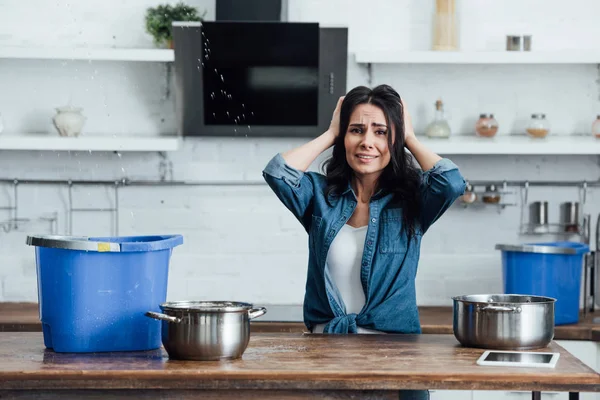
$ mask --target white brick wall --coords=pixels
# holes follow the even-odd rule
[[[170,266],[169,299],[235,299],[263,303],[298,303],[302,301],[306,268],[306,233],[266,186],[127,187],[119,190],[119,234],[184,233],[186,244],[176,249]],[[433,104],[440,95],[445,102],[454,132],[469,134],[479,112],[493,112],[500,121],[500,135],[520,130],[531,112],[546,112],[556,134],[586,133],[599,110],[596,66],[374,66],[373,84],[390,83],[406,98],[419,134],[433,115]],[[88,120],[84,134],[155,134],[175,131],[173,97],[166,97],[166,77],[163,65],[150,63],[74,62],[0,60],[0,113],[4,117],[5,133],[54,132],[49,123],[55,107],[70,101],[83,107]],[[542,239],[518,236],[519,207],[465,209],[456,205],[424,237],[417,291],[420,305],[448,305],[453,294],[502,291],[500,255],[494,248],[495,243]],[[20,0],[4,0],[0,17],[0,45],[94,46],[151,47],[151,38],[143,32],[143,12],[156,2],[141,0],[122,2],[97,0],[75,3],[26,2],[37,12],[29,12]],[[532,32],[534,49],[594,48],[600,32],[596,20],[600,7],[596,1],[547,2],[514,0],[501,2],[467,0],[460,2],[461,48],[471,50],[502,49],[505,33]],[[290,0],[290,20],[350,26],[350,52],[368,48],[425,50],[429,47],[431,5],[407,0],[346,1],[342,0]],[[55,152],[4,152],[0,152],[0,178],[114,179],[129,178],[157,179],[159,158],[157,154],[99,154]],[[170,155],[176,180],[262,180],[261,169],[275,153],[299,145],[299,139],[188,139],[181,150]],[[598,179],[600,169],[598,157],[546,157],[462,156],[453,158],[468,179]],[[24,245],[26,234],[49,232],[50,223],[35,220],[13,232],[0,231],[0,301],[37,301],[34,250]],[[33,218],[57,211],[59,233],[67,232],[67,187],[19,185],[19,216]],[[73,222],[74,234],[107,236],[114,229],[110,213],[77,213]],[[74,187],[73,196],[76,207],[113,207],[114,198],[110,187]],[[578,200],[576,189],[534,188],[528,200],[551,199],[551,220],[556,220],[559,201]],[[364,67],[356,65],[350,56],[348,87],[367,83]],[[0,185],[0,207],[11,205],[11,185]],[[600,212],[599,192],[590,191],[587,211]],[[188,2],[209,10],[208,19],[214,18],[214,2],[197,0]],[[10,217],[8,211],[0,210],[0,221]]]

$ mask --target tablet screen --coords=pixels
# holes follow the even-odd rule
[[[484,361],[489,362],[504,362],[523,363],[532,364],[530,363],[543,364],[547,364],[551,362],[553,354],[541,353],[531,353],[521,352],[523,353],[516,352],[512,353],[504,352],[490,352],[484,360]]]

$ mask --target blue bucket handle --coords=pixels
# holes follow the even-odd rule
[[[144,252],[171,249],[179,245],[183,244],[183,235],[163,235],[141,236],[93,237],[66,236],[48,235],[38,235],[36,236],[27,236],[26,244],[39,247],[55,248],[71,250],[107,252]]]
[[[121,252],[139,252],[156,251],[168,249],[171,249],[179,245],[183,244],[183,235],[154,235],[152,236],[138,236],[116,237],[90,237],[89,240],[99,242],[116,242],[119,244]]]

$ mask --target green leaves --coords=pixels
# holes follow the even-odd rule
[[[153,36],[155,44],[159,45],[165,42],[169,43],[172,40],[171,25],[173,21],[202,21],[206,13],[199,15],[197,9],[180,2],[173,6],[169,4],[158,5],[157,7],[147,9],[145,20],[146,24],[146,31]]]

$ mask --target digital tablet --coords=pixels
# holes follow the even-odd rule
[[[488,350],[483,353],[477,361],[477,365],[488,366],[498,366],[521,367],[533,367],[554,368],[558,360],[560,355],[559,353],[541,352],[500,351],[492,350]]]

